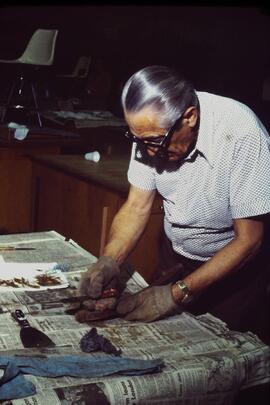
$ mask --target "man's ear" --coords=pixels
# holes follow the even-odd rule
[[[194,128],[195,127],[198,120],[199,113],[197,108],[194,106],[192,106],[188,108],[183,115],[183,119],[190,128]]]

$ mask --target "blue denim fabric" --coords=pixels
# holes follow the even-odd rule
[[[35,386],[25,378],[23,374],[31,374],[36,376],[51,377],[71,376],[72,377],[101,377],[113,374],[132,375],[140,375],[150,373],[159,372],[165,363],[160,359],[148,360],[135,359],[119,357],[97,357],[93,358],[86,354],[82,355],[73,355],[43,358],[39,357],[9,356],[0,356],[0,368],[4,370],[4,374],[0,381],[0,400],[4,400],[20,398],[36,394]]]

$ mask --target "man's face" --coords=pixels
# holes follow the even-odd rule
[[[198,110],[194,107],[190,107],[183,115],[183,117],[178,129],[174,131],[169,142],[166,146],[167,156],[168,160],[172,162],[177,162],[183,160],[188,154],[196,142],[197,134],[195,127],[197,121],[198,115],[197,116]],[[140,111],[135,113],[126,113],[125,117],[131,133],[136,137],[144,141],[159,142],[167,132],[167,130],[159,126],[158,113],[149,107],[147,107]],[[146,149],[149,156],[154,157],[158,152],[159,148],[154,146],[145,144]]]

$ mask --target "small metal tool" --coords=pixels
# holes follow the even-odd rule
[[[56,345],[55,344],[46,334],[35,328],[31,327],[22,310],[17,309],[16,311],[11,314],[14,319],[18,322],[21,327],[20,333],[20,337],[24,347],[53,347]]]
[[[77,295],[74,296],[66,297],[61,299],[60,301],[64,303],[76,303],[74,302],[82,303],[83,301],[91,299],[91,297],[84,295],[83,296]],[[104,290],[99,298],[100,299],[115,297],[117,297],[119,293],[117,289],[113,288],[109,288],[109,289]]]

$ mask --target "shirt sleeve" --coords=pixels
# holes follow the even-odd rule
[[[144,163],[139,159],[137,157],[136,149],[136,145],[134,142],[132,149],[129,167],[127,175],[129,183],[138,188],[145,190],[152,190],[156,189],[155,174],[155,170],[151,167]]]
[[[230,201],[232,216],[234,218],[246,218],[265,214],[270,212],[270,137],[264,128],[258,126],[253,133],[243,137],[236,142],[234,152],[233,163],[231,171],[230,188]]]

